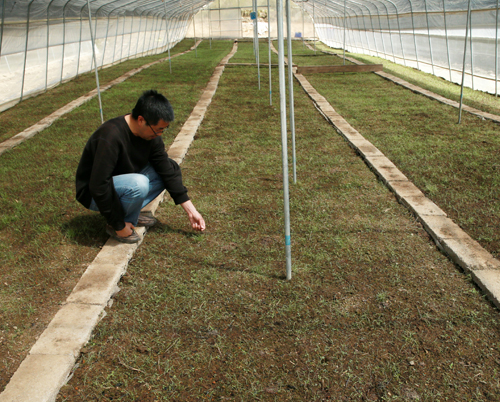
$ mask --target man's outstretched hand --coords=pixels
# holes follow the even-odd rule
[[[181,204],[181,205],[188,215],[189,220],[193,229],[199,231],[204,231],[206,227],[205,222],[202,216],[196,209],[193,204],[193,203],[189,200],[185,202]]]

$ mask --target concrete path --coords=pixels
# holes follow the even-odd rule
[[[46,402],[55,401],[60,388],[67,382],[81,349],[90,339],[93,329],[105,315],[105,307],[111,304],[113,295],[119,290],[118,283],[126,271],[129,261],[142,241],[136,244],[124,244],[110,238],[94,260],[89,266],[63,305],[41,335],[0,396],[0,402]],[[186,121],[168,151],[169,156],[179,164],[181,164],[199,126],[214,95],[225,65],[238,49],[235,41],[232,51],[219,63],[199,101]],[[144,209],[142,213],[154,214],[163,197],[163,193]],[[137,233],[143,237],[146,232],[145,228],[136,228]]]
[[[421,222],[440,250],[472,277],[474,281],[492,301],[500,309],[500,261],[495,258],[448,217],[445,212],[424,195],[385,155],[368,141],[343,118],[339,115],[325,98],[319,94],[302,74],[298,74],[294,68],[294,76],[322,114],[357,152],[371,169],[390,190],[394,192],[399,202],[408,208],[417,218]],[[277,52],[274,46],[273,51]]]
[[[454,101],[413,84],[410,83],[402,79],[382,71],[383,72],[375,72],[375,74],[404,87],[416,93],[418,93],[440,102],[456,108],[460,107],[459,102]],[[500,123],[500,116],[482,111],[463,104],[462,109],[474,115]],[[363,65],[365,64],[351,57],[346,57],[345,59],[357,65]],[[322,51],[320,52],[343,58],[340,55],[333,52]],[[308,42],[306,45],[309,49],[314,50]]]
[[[20,144],[28,139],[33,137],[52,124],[61,117],[94,98],[98,94],[97,88],[76,99],[47,116],[32,126],[17,134],[4,142],[0,143],[0,155]],[[169,60],[169,57],[167,57],[144,65],[138,68],[131,70],[123,75],[105,85],[100,87],[100,91],[101,93],[109,89],[115,85],[123,82],[141,71],[154,65]],[[187,53],[195,49],[201,42],[200,39],[188,50],[170,57],[170,59]]]

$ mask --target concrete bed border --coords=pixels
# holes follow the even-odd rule
[[[294,68],[294,76],[307,94],[312,100],[318,111],[333,125],[336,130],[361,157],[370,168],[379,178],[395,195],[398,201],[410,210],[422,224],[424,228],[432,238],[439,250],[449,257],[452,261],[470,275],[474,281],[490,299],[496,307],[500,309],[500,261],[495,258],[448,217],[446,213],[429,199],[379,150],[350,125],[342,116],[338,114],[326,99],[320,95],[302,74],[298,74]]]
[[[125,273],[129,262],[141,242],[134,244],[124,244],[110,238],[93,261],[88,267],[75,287],[46,329],[40,336],[3,391],[0,395],[0,402],[54,402],[60,389],[69,379],[81,349],[89,340],[95,327],[105,315],[105,306],[111,306],[113,296],[119,291],[118,282]],[[223,58],[216,68],[197,104],[179,132],[168,151],[170,157],[181,164],[214,95],[225,65],[237,50],[237,41],[235,41],[231,52]],[[153,215],[164,197],[163,192],[153,202],[143,209],[143,213]],[[142,238],[147,230],[143,227],[135,229]]]

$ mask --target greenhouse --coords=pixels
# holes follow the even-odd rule
[[[131,58],[166,51],[185,37],[216,38],[239,38],[252,36],[252,30],[245,29],[245,10],[257,9],[267,13],[268,2],[263,0],[173,1],[141,1],[137,2],[86,0],[16,1],[2,0],[0,12],[0,71],[3,85],[0,106],[4,108],[28,96],[38,93],[90,70],[95,64],[100,68]],[[444,0],[405,1],[347,1],[310,0],[292,2],[291,29],[294,38],[317,38],[329,46],[376,56],[430,73],[459,84],[464,80],[465,86],[498,95],[498,42],[499,7],[497,0],[448,1]],[[270,35],[276,38],[276,5],[271,1],[269,18],[266,17],[265,26],[269,25]],[[259,31],[261,37],[267,35],[267,27]]]
[[[499,0],[215,0],[0,0],[0,402],[175,401],[500,401],[498,373],[500,342],[500,199]]]

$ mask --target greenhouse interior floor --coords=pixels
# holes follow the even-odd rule
[[[118,284],[127,271],[128,265],[139,245],[125,245],[109,239],[94,259],[48,326],[40,335],[0,396],[0,401],[28,400],[33,401],[56,401],[58,393],[71,376],[82,350],[90,339],[95,328],[106,314],[105,309],[113,304],[113,298],[119,290]],[[395,195],[397,200],[417,218],[439,249],[467,273],[489,298],[496,307],[500,307],[500,262],[449,218],[443,210],[428,198],[386,156],[347,122],[309,82],[306,77],[295,72],[295,78],[321,114],[337,131],[364,162]],[[204,91],[168,151],[170,157],[181,164],[195,138],[218,86],[225,66],[237,50],[239,43],[235,42],[232,51],[221,60]],[[63,114],[58,112],[53,120],[33,126],[11,139],[0,145],[0,154],[11,149],[51,125]],[[154,215],[163,198],[162,194],[144,211]],[[470,108],[469,112],[500,122],[500,117]],[[280,385],[264,388],[264,393],[274,395],[280,392]],[[443,98],[428,91],[421,89],[426,96]],[[407,396],[418,395],[417,391],[409,390]],[[393,78],[400,85],[407,86],[403,81]],[[83,101],[64,112],[69,113]],[[142,227],[139,232],[143,237],[146,231]],[[411,90],[415,92],[421,90],[412,85]],[[387,79],[392,79],[389,74],[381,74]],[[323,382],[323,393],[328,393]],[[188,51],[177,54],[183,56]]]

